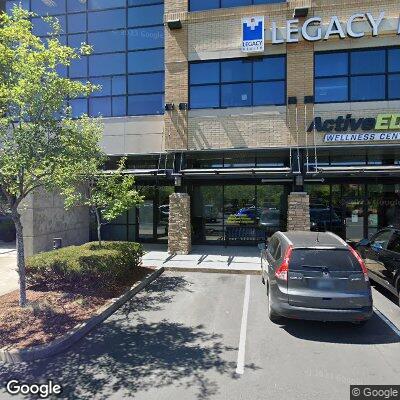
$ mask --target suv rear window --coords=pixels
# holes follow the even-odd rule
[[[351,271],[358,272],[362,270],[357,260],[349,250],[341,249],[295,249],[292,253],[289,265],[289,270],[294,271],[308,271],[313,268],[324,267],[328,268],[331,271]]]

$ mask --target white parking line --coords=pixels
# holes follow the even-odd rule
[[[390,320],[375,307],[374,308],[375,313],[389,326],[400,338],[400,329],[395,326]]]
[[[246,341],[247,329],[247,324],[249,304],[250,294],[250,275],[247,275],[246,279],[246,283],[244,297],[243,309],[241,327],[239,345],[237,364],[236,373],[239,374],[244,374],[245,352]]]

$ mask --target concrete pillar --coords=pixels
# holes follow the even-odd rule
[[[170,195],[169,202],[169,218],[168,241],[168,250],[169,254],[177,254],[182,255],[189,254],[191,250],[191,242],[190,195],[183,193],[175,193]]]
[[[309,194],[302,192],[292,192],[288,198],[288,216],[287,231],[310,231],[310,211]]]

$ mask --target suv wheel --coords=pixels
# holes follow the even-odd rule
[[[267,289],[268,307],[268,316],[271,322],[278,322],[280,318],[280,316],[273,311],[271,307],[271,294],[269,288],[269,283],[267,283]]]

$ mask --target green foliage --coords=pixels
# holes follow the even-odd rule
[[[49,252],[38,254],[28,258],[26,267],[27,273],[27,283],[34,285],[43,285],[50,288],[65,288],[65,285],[84,287],[97,287],[100,285],[117,285],[126,282],[139,266],[143,252],[141,245],[137,243],[121,242],[103,242],[101,247],[96,243],[90,243],[80,246],[72,246]]]

